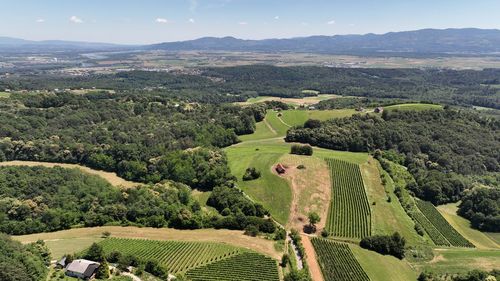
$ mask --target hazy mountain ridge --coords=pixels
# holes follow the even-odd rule
[[[133,46],[105,43],[82,42],[57,40],[35,41],[6,37],[0,37],[0,51],[4,51],[89,50],[104,50],[117,49],[140,50],[195,51],[235,51],[258,52],[301,52],[363,55],[384,54],[465,54],[480,55],[491,54],[500,55],[500,30],[488,29],[464,28],[466,29],[427,29],[379,34],[319,36],[315,36],[281,39],[247,40],[230,37],[205,37],[193,40],[161,43],[141,46]]]

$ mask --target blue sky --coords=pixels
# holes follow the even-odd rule
[[[9,36],[36,40],[55,39],[139,44],[192,39],[205,36],[233,36],[246,39],[279,38],[314,35],[381,33],[426,28],[471,27],[500,29],[500,0],[353,0],[349,1],[325,0],[0,0],[0,36]]]

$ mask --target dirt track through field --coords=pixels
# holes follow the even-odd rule
[[[306,261],[313,281],[324,281],[323,275],[322,275],[320,266],[315,254],[314,248],[312,244],[308,235],[303,234],[302,237],[302,242],[305,250],[306,256]]]

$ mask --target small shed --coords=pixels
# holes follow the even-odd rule
[[[383,107],[376,107],[374,110],[375,113],[382,113],[384,111]]]
[[[286,172],[286,170],[284,166],[280,163],[278,163],[275,168],[275,169],[278,174],[282,174]]]
[[[56,267],[61,268],[65,268],[67,264],[66,263],[66,256],[64,256],[61,260],[57,261],[56,266]]]

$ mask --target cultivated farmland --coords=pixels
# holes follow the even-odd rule
[[[351,238],[362,238],[371,235],[371,213],[360,170],[359,165],[341,160],[333,159],[326,159],[330,169],[330,174],[332,181],[332,199],[329,210],[326,229],[332,236]]]
[[[185,272],[190,269],[225,259],[243,253],[245,250],[235,247],[218,243],[202,242],[161,241],[152,240],[130,239],[108,238],[99,243],[107,255],[111,252],[116,251],[126,255],[129,254],[134,256],[141,260],[155,260],[167,267],[171,273]]]
[[[459,233],[448,223],[434,206],[432,203],[425,201],[420,200],[416,200],[416,204],[418,208],[424,215],[432,224],[448,241],[452,246],[461,247],[474,247],[474,245],[467,240]]]
[[[450,246],[450,244],[446,239],[426,217],[420,212],[414,212],[412,215],[415,220],[422,226],[429,236],[436,246]]]
[[[203,266],[187,271],[187,276],[194,281],[232,281],[234,280],[249,281],[257,280],[262,281],[275,281],[280,280],[277,268],[277,262],[271,258],[255,253],[248,252],[240,254]]]
[[[312,243],[315,249],[318,259],[325,281],[367,281],[371,279],[368,276],[354,256],[348,245],[343,243],[339,243],[319,238],[313,238]]]

